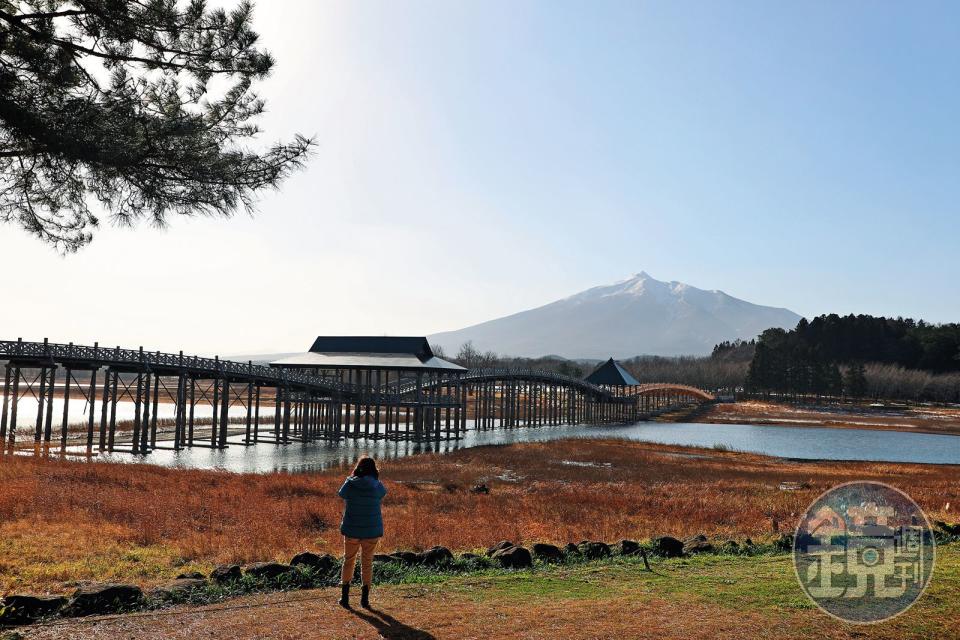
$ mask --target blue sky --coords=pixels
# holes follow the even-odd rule
[[[4,315],[4,335],[226,353],[298,349],[320,333],[422,334],[456,328],[534,306],[641,271],[813,316],[825,312],[907,315],[935,321],[960,321],[957,203],[960,195],[960,6],[948,3],[836,2],[329,2],[258,2],[256,21],[264,43],[277,57],[276,73],[260,88],[268,101],[264,140],[315,133],[320,144],[310,167],[262,199],[255,219],[174,221],[166,231],[105,229],[81,254],[61,258],[10,226],[0,230],[0,251],[50,285],[51,298],[40,297],[30,277],[7,284],[17,312]],[[106,306],[96,294],[108,272],[119,304]]]

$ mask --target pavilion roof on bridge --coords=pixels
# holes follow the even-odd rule
[[[606,386],[635,386],[641,384],[618,363],[612,358],[611,358],[601,365],[585,378],[585,381],[595,385]]]
[[[465,368],[435,356],[426,337],[350,336],[318,336],[308,352],[283,358],[270,363],[273,367],[332,369],[390,369],[455,372],[464,372]]]

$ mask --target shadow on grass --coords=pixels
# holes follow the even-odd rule
[[[380,636],[386,640],[436,640],[434,635],[427,632],[410,626],[377,609],[371,607],[368,613],[352,607],[350,611],[359,618],[365,621],[376,629]]]

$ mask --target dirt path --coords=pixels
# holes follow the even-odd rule
[[[253,595],[203,607],[181,607],[148,613],[66,621],[22,630],[28,640],[99,639],[158,639],[203,638],[212,640],[305,639],[323,640],[380,638],[414,640],[447,639],[613,639],[634,638],[799,640],[813,637],[831,639],[859,638],[888,639],[951,637],[960,601],[960,556],[952,547],[942,554],[936,579],[917,606],[892,622],[863,627],[842,624],[815,609],[801,593],[787,557],[704,558],[658,563],[653,573],[643,571],[637,563],[542,569],[530,572],[445,578],[428,583],[378,587],[373,594],[374,611],[345,610],[336,605],[336,589]]]
[[[458,595],[452,597],[435,587],[429,589],[404,587],[381,589],[376,595],[375,609],[345,611],[335,604],[335,590],[323,590],[242,598],[225,605],[200,609],[180,608],[153,615],[131,615],[114,618],[75,621],[29,633],[27,639],[95,638],[100,639],[134,638],[143,639],[194,638],[225,639],[317,639],[378,638],[424,640],[434,638],[483,639],[504,638],[747,638],[809,638],[814,631],[821,637],[848,637],[830,633],[830,625],[810,624],[797,620],[785,626],[783,619],[723,610],[716,606],[655,599],[640,603],[626,597],[590,601],[560,599],[553,602],[506,602],[498,598],[480,602]]]

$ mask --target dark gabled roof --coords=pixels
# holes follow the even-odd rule
[[[412,355],[424,362],[434,356],[426,337],[354,336],[318,336],[311,347],[309,352],[320,353],[354,353],[401,354]]]
[[[425,337],[347,336],[319,336],[308,353],[294,354],[269,363],[274,367],[318,369],[387,369],[411,371],[429,371],[462,372],[467,369],[435,356]]]
[[[641,384],[636,379],[612,358],[600,366],[584,379],[585,381],[595,385],[614,386],[633,386]]]

